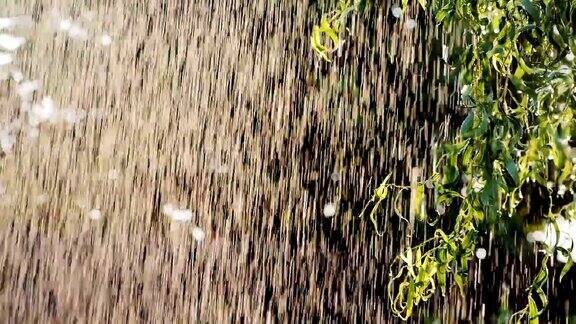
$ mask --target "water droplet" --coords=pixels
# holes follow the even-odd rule
[[[392,11],[392,15],[396,18],[400,18],[402,15],[402,9],[397,5],[393,5],[391,9]]]
[[[104,46],[109,46],[111,45],[113,40],[111,36],[107,34],[105,34],[100,37],[100,44]]]
[[[559,196],[563,196],[565,193],[567,189],[567,187],[563,184],[559,186],[558,193]]]
[[[323,211],[324,216],[327,217],[332,217],[335,215],[336,211],[336,206],[332,203],[329,203],[325,204]]]
[[[102,218],[102,214],[100,210],[96,209],[93,209],[88,212],[88,217],[92,220],[98,220]]]
[[[487,255],[487,251],[483,248],[478,248],[475,253],[476,257],[481,260],[485,259]]]
[[[39,129],[35,127],[32,127],[28,128],[26,133],[29,138],[38,138],[39,136]]]
[[[10,27],[14,26],[15,23],[13,19],[11,18],[0,18],[0,29],[10,28]]]
[[[80,40],[85,40],[88,38],[88,34],[86,30],[75,24],[72,24],[67,32],[68,32],[69,37]]]
[[[11,73],[12,78],[16,83],[20,83],[23,79],[24,77],[21,71],[17,70],[13,70],[9,73]]]
[[[68,19],[64,19],[60,21],[59,26],[58,26],[61,31],[69,31],[72,26],[72,22]]]
[[[413,19],[408,19],[405,24],[405,25],[408,30],[412,30],[413,29],[417,26],[417,22]]]
[[[107,177],[110,180],[117,180],[119,177],[119,173],[116,169],[113,169],[109,170]]]
[[[0,66],[2,66],[7,65],[12,63],[14,59],[12,55],[8,53],[6,53],[0,52]]]
[[[194,227],[192,230],[192,235],[195,240],[199,242],[203,241],[205,238],[205,233],[202,229],[198,227]]]
[[[331,175],[331,180],[335,182],[339,181],[341,180],[341,176],[340,173],[336,172],[333,172]]]
[[[22,37],[13,36],[8,34],[0,34],[0,48],[1,48],[8,51],[14,51],[24,44],[26,40]]]
[[[38,122],[46,121],[52,119],[55,115],[55,106],[53,100],[49,97],[44,97],[41,104],[35,104],[32,108],[31,115],[36,118]]]
[[[43,193],[43,194],[38,195],[35,200],[36,205],[41,205],[49,201],[49,197],[48,195]]]
[[[0,30],[2,29],[6,29],[11,28],[17,26],[25,26],[25,27],[29,26],[33,24],[32,16],[28,16],[24,15],[26,16],[8,17],[4,17],[0,18]]]
[[[70,124],[74,124],[79,122],[83,119],[85,118],[86,114],[82,109],[65,108],[60,111],[59,114],[62,119]]]
[[[162,209],[162,211],[166,216],[170,217],[173,221],[186,222],[191,220],[192,218],[192,212],[188,209],[179,209],[174,206],[175,205],[169,204],[165,204]]]
[[[437,211],[439,215],[444,215],[446,210],[445,211],[445,206],[444,204],[440,204],[439,206],[438,204]]]
[[[13,135],[7,134],[3,134],[1,135],[0,136],[0,147],[2,150],[3,151],[7,153],[11,151],[16,141],[16,139]]]
[[[167,203],[169,204],[164,204],[162,208],[162,211],[165,215],[170,216],[175,209],[174,205]]]
[[[17,94],[20,96],[23,101],[27,101],[31,99],[32,94],[36,91],[40,89],[40,83],[37,79],[32,81],[25,81],[19,84],[16,90]]]

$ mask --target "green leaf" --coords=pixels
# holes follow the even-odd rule
[[[427,0],[418,0],[418,2],[424,11],[425,10],[427,9]]]
[[[356,5],[357,9],[360,14],[364,13],[367,4],[367,0],[359,0]]]
[[[437,274],[437,278],[438,284],[440,288],[443,297],[444,296],[446,295],[446,267],[445,265],[441,265],[438,267]]]
[[[541,266],[541,268],[539,272],[533,282],[533,286],[538,287],[540,287],[546,283],[548,276],[548,269],[546,265],[546,258],[545,258]]]
[[[376,199],[381,200],[385,199],[387,197],[388,193],[388,189],[389,187],[388,182],[392,175],[392,173],[390,173],[383,181],[379,186],[379,187],[375,189],[375,195]]]
[[[333,28],[330,23],[325,17],[324,19],[322,19],[319,31],[320,34],[325,33],[332,41],[334,45],[335,48],[339,45],[340,39],[339,41],[338,31]]]
[[[557,25],[554,25],[551,32],[552,36],[552,38],[556,43],[560,49],[563,49],[566,45],[561,33],[559,30]]]
[[[442,239],[447,245],[451,251],[456,251],[456,245],[453,240],[448,237],[441,229],[437,229],[435,232],[435,235],[439,235]]]
[[[512,160],[508,160],[510,161],[507,161],[505,166],[508,173],[512,178],[513,179],[516,186],[518,186],[520,183],[519,174],[519,170],[518,165]]]
[[[403,216],[402,213],[399,203],[401,196],[401,192],[397,192],[394,199],[394,210],[396,215],[400,218],[406,220]]]
[[[412,277],[415,277],[416,276],[414,271],[413,268],[413,263],[412,250],[411,248],[407,248],[405,256],[404,254],[400,254],[400,259],[405,262],[407,269],[409,273]]]
[[[446,185],[451,184],[457,181],[458,179],[459,173],[457,168],[453,165],[448,165],[444,166],[444,172],[445,179],[444,181]]]
[[[388,191],[388,185],[387,185],[383,183],[379,187],[375,189],[375,197],[380,200],[384,199],[387,197]]]
[[[474,116],[474,112],[475,111],[471,110],[463,122],[460,131],[463,138],[468,138],[472,136],[473,134]]]
[[[518,56],[517,59],[520,66],[524,72],[528,74],[532,74],[534,73],[534,69],[531,68],[527,65],[522,57]]]
[[[539,314],[538,313],[538,309],[536,304],[534,300],[530,295],[528,299],[529,300],[528,307],[529,312],[528,312],[530,324],[537,323],[538,323],[538,318]]]
[[[533,19],[537,21],[540,20],[540,8],[531,0],[522,0],[522,6],[528,13]]]
[[[417,219],[421,221],[424,221],[424,213],[422,212],[422,208],[424,201],[424,191],[425,189],[424,184],[421,183],[417,185],[415,189],[413,211],[416,218]]]
[[[559,279],[561,283],[563,278],[567,273],[570,269],[571,269],[574,264],[574,262],[570,256],[568,256],[568,260],[567,262],[562,269]]]
[[[480,199],[483,205],[490,207],[494,207],[494,203],[496,202],[496,198],[497,194],[498,186],[496,182],[493,178],[488,178],[490,179],[486,179],[486,184],[483,189],[482,192],[481,197]]]
[[[445,10],[441,10],[437,12],[435,17],[438,23],[442,23],[447,16],[448,14],[449,13]]]
[[[379,236],[383,236],[383,233],[380,233],[378,230],[378,226],[376,218],[376,213],[383,199],[378,199],[371,212],[369,217],[373,225],[377,235]]]
[[[467,1],[417,0],[425,11],[429,6],[438,21],[453,30],[454,22],[463,28],[463,50],[452,52],[448,61],[449,86],[454,88],[456,82],[465,85],[461,102],[467,114],[454,140],[433,153],[434,171],[441,170],[438,183],[434,185],[433,206],[450,206],[445,212],[453,231],[448,235],[438,228],[432,238],[406,250],[396,259],[398,270],[388,286],[394,314],[404,319],[415,313],[414,306],[432,297],[437,285],[444,296],[453,279],[464,294],[469,267],[478,242],[477,231],[492,230],[496,236],[509,235],[519,214],[515,207],[520,197],[518,187],[528,180],[534,180],[543,185],[550,183],[565,185],[571,192],[576,184],[572,176],[573,170],[568,142],[576,137],[576,111],[574,107],[574,61],[568,54],[576,53],[576,41],[572,35],[571,14],[576,10],[576,0],[567,1],[533,0],[471,2]],[[348,15],[364,11],[369,3],[365,0],[338,0],[339,7],[328,15],[313,31],[311,39],[312,48],[327,61],[340,43]],[[528,305],[516,314],[535,323],[548,303],[545,287],[548,280],[548,265],[544,261],[528,290]],[[375,202],[370,218],[376,228],[376,209],[394,190],[394,211],[402,218],[399,206],[400,192],[408,187],[390,184],[388,176],[376,190],[371,203]],[[411,186],[415,214],[420,220],[426,192],[423,185]],[[466,178],[483,179],[487,182],[479,192],[462,184]],[[567,214],[576,213],[576,203],[559,207]],[[561,280],[574,264],[570,258],[560,274]],[[451,46],[456,40],[450,34],[440,38]],[[401,0],[402,7],[405,12],[411,3]]]
[[[483,111],[482,114],[482,120],[478,128],[477,133],[476,131],[477,136],[483,135],[487,132],[489,124],[489,114],[485,111]]]
[[[536,289],[537,292],[541,302],[542,308],[546,307],[548,304],[548,299],[546,294],[542,288],[540,288]],[[543,310],[544,309],[540,310],[539,309],[539,314],[541,314]]]
[[[507,324],[511,321],[510,320],[512,314],[510,310],[508,309],[501,309],[499,312],[496,322],[498,324]]]
[[[414,307],[415,290],[415,286],[413,281],[411,281],[409,285],[408,295],[406,301],[406,308],[405,313],[406,311],[406,317],[410,317],[412,315],[413,305]]]
[[[465,292],[464,277],[457,273],[455,273],[454,276],[455,281],[458,287],[459,287],[460,295],[463,297],[465,297]]]
[[[330,62],[330,60],[327,54],[327,50],[325,46],[321,43],[320,39],[321,35],[319,27],[315,26],[313,30],[313,33],[310,39],[313,50],[323,59],[329,62]]]

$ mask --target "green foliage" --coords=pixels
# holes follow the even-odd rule
[[[542,262],[540,270],[537,275],[533,282],[527,290],[528,294],[528,305],[523,309],[519,311],[512,315],[510,320],[517,318],[517,321],[520,322],[522,318],[527,318],[530,323],[537,323],[539,315],[543,312],[543,308],[548,304],[548,300],[543,288],[545,286],[548,276],[548,271],[547,264],[548,256],[546,256]],[[536,302],[536,297],[544,307],[539,308]]]
[[[312,47],[317,54],[323,59],[327,61],[331,61],[331,57],[334,52],[338,50],[342,43],[341,35],[345,32],[348,19],[351,13],[362,13],[366,6],[366,0],[338,0],[338,5],[336,9],[322,17],[320,25],[314,26],[311,38],[310,39]]]
[[[576,50],[573,19],[576,3],[568,0],[435,0],[429,4],[419,1],[422,6],[428,5],[437,22],[446,25],[459,22],[464,27],[466,39],[472,40],[464,47],[456,50],[450,63],[458,74],[462,96],[461,104],[467,115],[454,142],[443,144],[436,162],[441,172],[425,182],[434,188],[434,202],[440,214],[452,206],[444,217],[453,217],[455,226],[447,233],[438,228],[433,237],[404,251],[396,258],[390,275],[389,294],[394,313],[404,319],[412,315],[416,306],[432,297],[438,286],[443,295],[454,281],[461,291],[465,293],[469,266],[473,258],[481,228],[507,234],[512,220],[524,217],[526,212],[517,208],[523,197],[520,189],[524,186],[539,185],[548,188],[550,197],[554,188],[564,187],[572,193],[576,176],[573,154],[569,142],[576,134],[576,89],[574,83],[574,54]],[[340,1],[338,9],[323,19],[321,25],[314,30],[312,44],[317,53],[326,60],[340,43],[345,22],[350,13],[359,10],[351,1]],[[544,287],[548,277],[547,256],[528,291],[528,305],[512,317],[518,320],[525,318],[535,322],[548,303]],[[409,188],[390,184],[389,177],[375,191],[370,218],[375,225],[376,210],[395,188],[398,193]],[[547,214],[541,216],[553,221],[557,216],[576,217],[576,204],[572,202],[559,206],[551,205]],[[424,185],[416,187],[417,207],[424,198]],[[570,260],[562,272],[562,278],[573,264]],[[336,47],[324,45],[325,35]],[[426,220],[426,215],[417,214],[419,219]],[[397,215],[403,212],[396,208]]]

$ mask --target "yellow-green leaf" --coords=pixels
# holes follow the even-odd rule
[[[538,319],[539,314],[537,313],[539,312],[536,304],[534,300],[530,295],[528,299],[529,300],[528,307],[528,312],[530,324],[536,324],[539,322]]]
[[[570,256],[569,256],[567,261],[562,270],[559,278],[560,282],[561,282],[563,278],[566,274],[572,267],[574,264],[574,262]]]
[[[424,11],[425,10],[427,9],[427,0],[418,0],[418,2]]]

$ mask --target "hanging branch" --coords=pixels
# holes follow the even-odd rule
[[[388,290],[394,314],[404,319],[409,318],[418,304],[431,298],[438,286],[443,296],[451,282],[455,282],[463,295],[467,286],[469,265],[473,260],[480,229],[496,230],[511,228],[513,220],[525,220],[537,207],[528,205],[537,198],[534,189],[523,195],[524,188],[544,188],[547,194],[547,211],[538,216],[556,226],[556,241],[543,244],[547,253],[560,253],[569,260],[561,273],[563,277],[573,264],[572,244],[567,248],[559,245],[560,230],[558,219],[576,219],[576,205],[573,199],[576,175],[576,158],[569,143],[576,138],[576,90],[574,86],[574,53],[576,49],[573,17],[576,3],[566,0],[532,0],[510,1],[486,0],[434,0],[429,4],[419,1],[423,9],[430,9],[437,22],[447,27],[455,23],[461,24],[472,42],[454,52],[452,64],[457,72],[462,95],[462,104],[466,117],[453,141],[442,145],[435,163],[441,171],[425,182],[434,190],[434,203],[440,215],[452,205],[451,212],[441,216],[454,218],[453,227],[447,234],[438,227],[433,237],[401,253],[393,263]],[[358,11],[358,5],[348,1],[340,1],[338,9],[323,18],[321,24],[314,29],[311,46],[324,60],[330,60],[330,56],[341,43],[347,19],[351,13]],[[548,278],[547,255],[542,262],[541,269],[528,289],[528,305],[513,316],[519,321],[526,317],[535,322],[548,303],[544,287]],[[394,188],[399,192],[406,188],[388,183],[389,176],[375,193],[370,217],[375,224],[375,210]],[[424,199],[422,195],[417,195],[416,206]],[[560,194],[566,199],[553,199]]]

